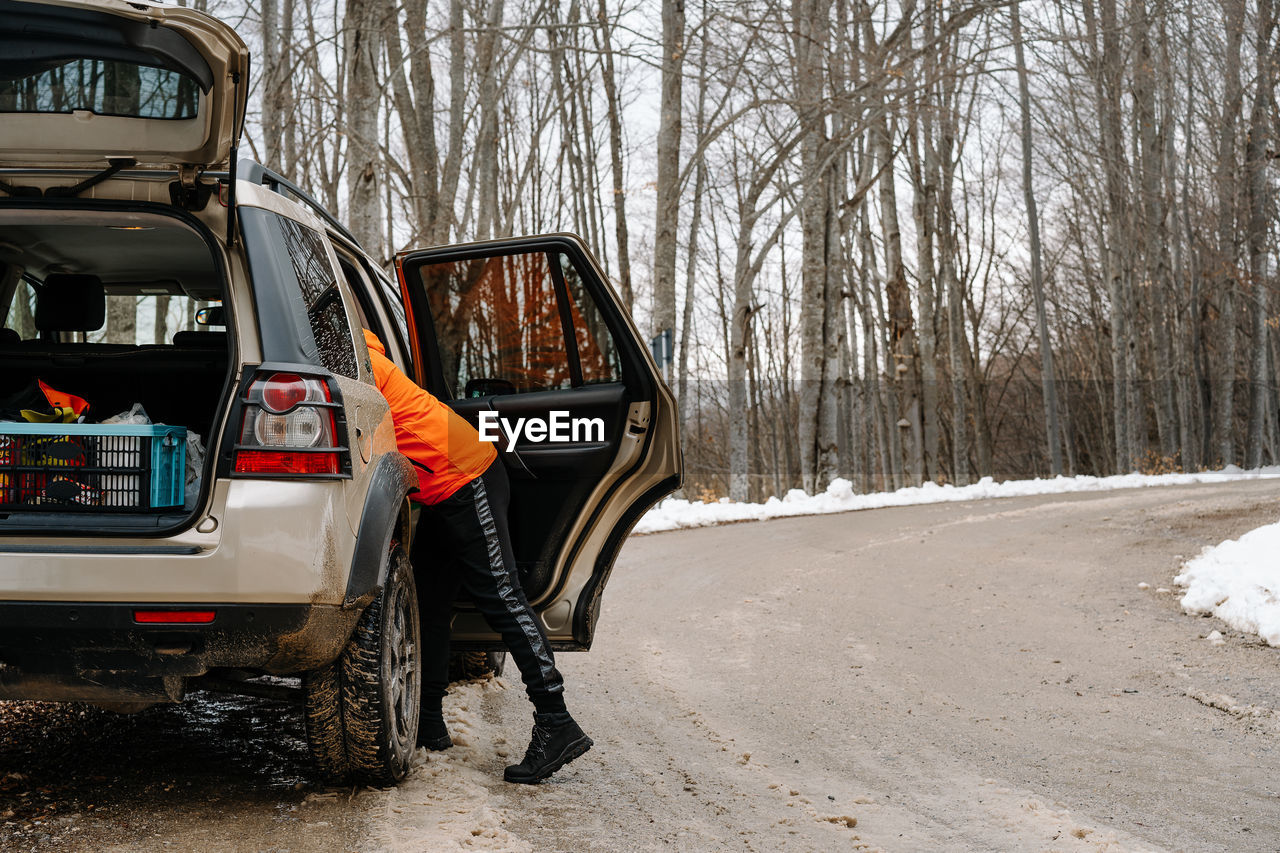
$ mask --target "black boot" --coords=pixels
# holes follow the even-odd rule
[[[504,774],[505,780],[512,783],[534,784],[550,776],[566,764],[586,753],[594,743],[571,718],[559,724],[539,720],[539,716],[535,714],[535,724],[533,728],[531,742],[521,763],[507,767]]]
[[[440,751],[448,749],[453,745],[446,725],[441,714],[437,713],[424,713],[420,716],[418,732],[417,744],[433,751]]]

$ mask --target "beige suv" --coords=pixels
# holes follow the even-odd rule
[[[415,742],[418,703],[417,600],[401,577],[429,570],[437,552],[414,542],[416,475],[396,446],[386,403],[376,390],[361,328],[375,331],[398,366],[497,440],[512,477],[512,536],[524,587],[557,649],[589,649],[614,557],[639,514],[680,484],[681,464],[672,396],[589,250],[572,235],[547,235],[406,252],[397,258],[395,283],[363,253],[349,233],[303,191],[259,165],[235,159],[249,85],[247,48],[227,25],[188,8],[111,0],[0,1],[0,408],[39,382],[89,402],[88,425],[34,427],[0,416],[0,567],[0,699],[87,701],[124,709],[180,700],[195,687],[304,698],[311,748],[326,775],[386,784],[402,778]],[[95,422],[139,404],[153,422],[185,428],[192,459],[184,493],[156,499],[155,483],[173,474],[97,451],[58,472],[32,467],[34,441],[54,441],[79,453],[114,429]],[[500,640],[464,601],[456,602],[455,639],[459,650],[500,650]],[[134,489],[129,500],[108,499],[120,481]]]

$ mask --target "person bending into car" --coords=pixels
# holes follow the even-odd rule
[[[453,600],[463,587],[492,629],[499,633],[519,668],[535,712],[532,739],[522,763],[506,767],[504,777],[508,782],[537,783],[591,748],[593,743],[568,713],[564,697],[564,684],[539,619],[530,607],[519,581],[506,519],[510,493],[507,475],[492,443],[482,442],[476,429],[437,398],[414,383],[387,358],[381,341],[370,330],[364,330],[377,386],[390,405],[399,451],[413,462],[419,475],[419,491],[410,498],[426,505],[419,521],[414,554],[421,547],[439,552],[431,569],[418,577],[423,646],[422,700],[418,744],[437,751],[453,746],[442,713],[442,700],[447,692]]]

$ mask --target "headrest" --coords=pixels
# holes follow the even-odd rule
[[[35,325],[41,332],[86,332],[101,329],[105,322],[105,293],[102,281],[98,276],[84,274],[52,273],[47,276],[38,291],[35,315]]]
[[[13,329],[5,327],[0,329],[0,346],[20,343],[22,339],[20,333]]]

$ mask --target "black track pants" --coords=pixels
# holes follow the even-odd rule
[[[556,668],[552,651],[538,619],[531,609],[519,581],[507,524],[510,485],[501,460],[495,460],[483,474],[438,504],[423,508],[413,549],[420,567],[417,577],[422,622],[424,711],[430,713],[447,693],[452,604],[460,588],[464,586],[490,627],[501,635],[522,676],[530,698],[539,714],[565,714],[562,677]]]

